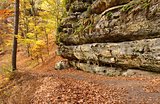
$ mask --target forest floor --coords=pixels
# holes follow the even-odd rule
[[[4,81],[0,83],[0,104],[160,104],[160,76],[144,76],[122,77],[123,76],[115,77],[110,77],[101,75],[97,75],[92,73],[88,73],[78,70],[72,68],[63,70],[54,70],[54,64],[58,61],[62,59],[61,57],[57,56],[53,53],[51,56],[46,62],[31,69],[31,67],[26,67],[30,64],[28,58],[22,58],[26,56],[20,55],[18,62],[18,71],[11,74],[8,80],[7,78],[0,79]],[[0,61],[1,66],[2,61]]]

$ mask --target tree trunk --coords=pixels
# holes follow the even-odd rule
[[[19,0],[15,0],[15,10],[14,23],[14,36],[13,41],[12,54],[12,69],[13,71],[17,69],[16,63],[17,57],[17,40],[16,36],[18,35],[18,31],[19,19]]]
[[[49,37],[46,31],[47,30],[43,30],[45,31],[46,42],[47,48],[47,52],[49,56]]]

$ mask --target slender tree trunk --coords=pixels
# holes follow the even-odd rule
[[[47,33],[45,29],[44,31],[45,31],[46,42],[48,55],[49,55],[49,38]]]
[[[13,41],[12,54],[12,69],[13,71],[17,69],[16,63],[17,57],[17,40],[16,36],[18,35],[18,31],[19,19],[19,0],[15,0],[15,10],[14,23],[14,36]]]

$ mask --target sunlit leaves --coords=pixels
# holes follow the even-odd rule
[[[35,34],[33,33],[27,33],[26,36],[28,39],[34,39],[35,38]]]
[[[8,9],[2,9],[4,10],[0,10],[0,18],[2,18],[3,19],[8,17],[12,15],[13,11]]]
[[[17,37],[20,48],[23,48],[27,50],[26,52],[29,54],[31,54],[27,56],[36,57],[41,57],[42,59],[42,53],[44,57],[44,55],[49,53],[49,48],[51,45],[51,41],[55,41],[54,38],[55,40],[54,36],[56,32],[56,29],[63,15],[63,13],[65,10],[64,3],[61,2],[64,0],[33,0],[34,3],[29,2],[32,0],[20,0],[20,16],[19,29],[19,33]],[[13,15],[14,7],[10,5],[13,4],[14,4],[14,0],[0,0],[0,5],[4,5],[0,7],[0,22],[3,21],[3,24],[0,24],[0,34],[7,34],[7,32],[8,32],[12,33],[13,25]],[[10,41],[6,41],[4,42],[8,42],[9,45],[13,45],[12,44]],[[33,15],[34,10],[36,13],[36,15]],[[7,23],[10,21],[11,21],[11,23]]]

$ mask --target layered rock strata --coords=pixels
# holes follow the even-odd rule
[[[64,18],[61,22],[58,29],[57,42],[59,45],[59,52],[61,55],[69,60],[71,64],[77,68],[84,70],[90,70],[90,72],[96,72],[105,73],[112,72],[117,74],[117,71],[121,72],[118,75],[127,70],[128,69],[134,69],[150,71],[155,72],[160,72],[160,0],[99,0],[78,0],[74,1],[70,0],[66,7],[68,11],[68,17]]]

